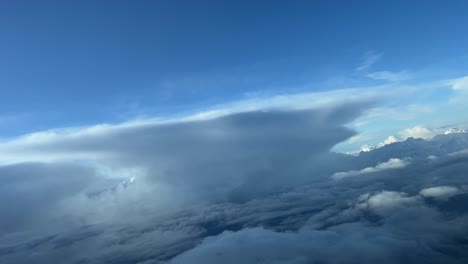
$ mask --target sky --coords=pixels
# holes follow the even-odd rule
[[[468,3],[464,1],[56,1],[20,1],[0,2],[0,261],[5,264],[54,263],[124,264],[261,263],[294,264],[319,263],[350,264],[393,263],[468,264],[468,105]]]
[[[67,127],[87,126],[105,123],[120,123],[138,119],[183,116],[243,100],[263,99],[279,95],[314,93],[352,88],[381,90],[400,89],[404,85],[428,85],[465,76],[468,60],[466,17],[467,5],[465,1],[454,1],[449,5],[439,1],[361,1],[357,3],[344,3],[340,1],[293,1],[289,3],[270,0],[268,4],[261,1],[155,1],[43,1],[35,3],[28,1],[15,1],[10,3],[2,2],[0,10],[0,32],[2,39],[0,46],[0,138],[7,138],[38,131]],[[422,89],[416,98],[395,99],[394,104],[431,106],[450,96],[450,90],[434,92]],[[429,125],[429,120],[414,120],[398,126]]]

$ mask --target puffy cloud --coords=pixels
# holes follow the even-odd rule
[[[398,133],[404,138],[411,138],[409,137],[418,138],[429,139],[433,137],[437,134],[438,134],[437,131],[432,130],[421,126],[417,126],[409,128],[408,128]]]
[[[432,187],[421,190],[420,193],[423,197],[427,197],[436,199],[445,200],[446,200],[453,196],[457,195],[461,193],[461,190],[456,187],[450,186],[438,186],[436,187]]]
[[[384,215],[392,212],[396,209],[401,207],[405,207],[420,203],[419,197],[410,197],[405,193],[401,192],[389,191],[382,191],[382,192],[375,194],[371,196],[367,194],[362,195],[360,200],[364,200],[362,203],[358,204],[358,207],[368,209],[380,215]]]
[[[358,176],[360,175],[374,173],[386,170],[403,168],[409,164],[409,162],[397,158],[393,158],[385,162],[381,163],[380,163],[374,167],[368,167],[361,170],[354,170],[346,172],[338,172],[332,175],[332,178],[337,180],[349,177]]]
[[[402,140],[398,138],[392,135],[393,136],[390,136],[382,142],[378,144],[375,146],[370,145],[366,144],[361,147],[360,151],[367,152],[371,151],[375,149],[383,147],[383,146],[398,142],[399,142]]]
[[[383,143],[383,145],[386,145],[391,144],[397,142],[398,142],[401,140],[399,139],[394,136],[389,136]]]
[[[368,152],[374,150],[375,148],[376,147],[366,144],[362,146],[361,147],[360,151],[364,152]]]

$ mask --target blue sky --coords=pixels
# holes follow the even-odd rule
[[[364,117],[366,122],[351,124],[359,131],[368,131],[367,140],[374,143],[407,127],[422,125],[442,126],[463,121],[465,108],[453,107],[454,82],[467,75],[468,57],[468,4],[464,1],[352,1],[242,1],[60,1],[12,1],[0,3],[0,129],[0,139],[48,129],[124,122],[136,119],[182,115],[233,102],[263,100],[280,95],[314,93],[318,96],[332,96],[326,92],[352,88],[377,94],[412,90],[404,87],[419,87],[405,96],[386,99],[376,108],[382,115],[402,111],[409,116],[392,120]],[[450,107],[444,107],[450,101]]]

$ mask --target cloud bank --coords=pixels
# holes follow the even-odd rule
[[[335,145],[355,135],[346,125],[359,116],[370,106],[369,101],[322,106],[309,109],[259,109],[168,121],[141,122],[39,133],[0,143],[0,200],[9,202],[0,204],[3,217],[0,221],[0,255],[4,263],[290,263],[466,263],[468,259],[468,217],[466,183],[468,136],[465,132],[437,136],[429,140],[411,138],[401,142],[392,142],[380,148],[354,156],[331,152]]]

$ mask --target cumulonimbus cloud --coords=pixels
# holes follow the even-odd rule
[[[162,201],[174,200],[193,199],[213,201],[243,201],[312,180],[320,175],[311,178],[308,173],[317,158],[322,157],[336,144],[352,136],[354,132],[344,126],[364,110],[367,104],[354,103],[318,109],[294,110],[269,110],[234,113],[214,118],[157,123],[148,123],[95,127],[56,133],[52,132],[35,134],[0,144],[0,161],[13,162],[17,164],[0,167],[7,172],[1,175],[3,183],[9,186],[7,194],[32,197],[46,193],[52,194],[60,190],[61,194],[51,201],[38,199],[30,208],[23,204],[18,204],[19,211],[27,212],[35,208],[60,204],[64,207],[65,198],[73,196],[73,205],[67,206],[83,209],[76,215],[89,214],[88,208],[109,208],[108,203],[102,200],[110,195],[100,195],[100,206],[92,206],[96,201],[89,202],[87,198],[76,199],[77,193],[81,195],[96,193],[97,186],[107,179],[137,178],[137,184],[121,195],[126,195],[125,201],[120,198],[120,203],[126,204],[128,199],[144,204],[154,192],[159,202],[152,202],[166,208]],[[87,170],[87,177],[94,175],[85,186],[73,184],[77,192],[65,192],[76,179],[86,179],[77,171],[81,168]],[[45,175],[33,166],[41,168],[56,168],[57,172]],[[28,188],[19,183],[27,175]],[[12,211],[14,207],[4,208],[6,212]],[[13,177],[7,176],[14,172],[19,175]],[[122,210],[133,207],[129,203]],[[114,185],[103,189],[115,189]],[[32,176],[30,170],[39,175]],[[110,199],[109,204],[116,202]]]
[[[128,124],[117,126],[104,126],[66,132],[37,134],[0,144],[1,160],[6,165],[0,166],[0,199],[12,202],[0,206],[8,217],[0,221],[0,255],[5,263],[232,263],[256,263],[260,260],[269,263],[302,263],[321,262],[348,263],[350,259],[360,263],[380,262],[385,263],[465,263],[467,259],[465,241],[467,226],[466,194],[439,187],[446,186],[465,191],[467,154],[446,155],[467,146],[467,135],[463,133],[443,135],[430,141],[411,139],[354,156],[330,152],[334,145],[355,134],[345,125],[367,108],[365,102],[314,109],[248,111],[202,119],[173,122]],[[337,181],[329,177],[339,172],[349,172],[355,176]],[[426,159],[431,155],[437,155],[438,159]]]

